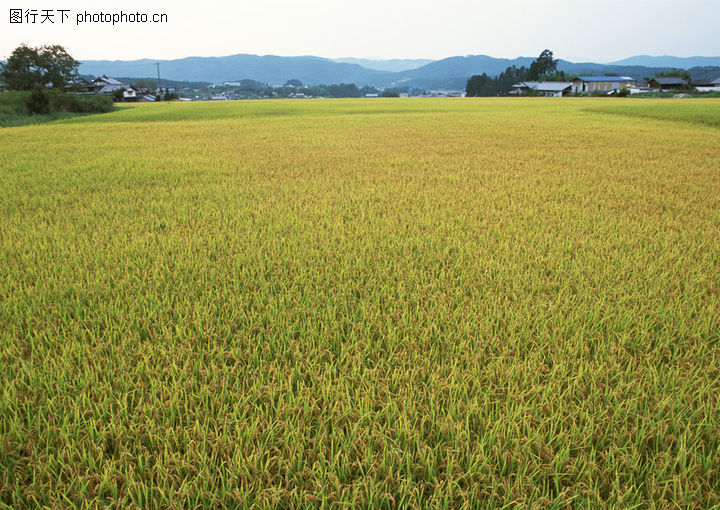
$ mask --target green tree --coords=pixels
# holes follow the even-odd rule
[[[655,77],[675,77],[683,79],[689,82],[691,77],[690,71],[688,70],[674,68],[659,73],[655,72]]]
[[[50,113],[50,102],[47,91],[46,92],[44,85],[36,84],[32,87],[32,91],[26,100],[26,104],[31,114],[46,114]]]
[[[146,93],[154,91],[157,89],[157,84],[153,79],[147,78],[140,78],[135,81],[131,86],[136,90],[141,91]]]
[[[572,80],[577,77],[577,75],[566,73],[563,71],[556,71],[549,74],[544,75],[544,81],[568,82]]]
[[[535,61],[530,66],[527,79],[531,81],[535,81],[539,80],[544,76],[555,72],[557,69],[558,60],[553,58],[553,52],[546,48]]]
[[[0,64],[1,68],[0,77],[4,83],[5,87],[12,90],[31,90],[36,83],[42,85],[42,76],[41,71],[38,65],[38,53],[36,49],[21,45],[15,49],[8,59],[4,64]]]
[[[52,83],[54,88],[64,88],[72,82],[78,75],[79,62],[74,59],[61,45],[53,45],[51,46],[42,46],[38,51],[40,66],[45,72],[43,78],[46,83]]]
[[[23,44],[15,49],[6,62],[1,67],[0,76],[8,89],[15,90],[31,90],[36,85],[52,84],[53,88],[64,88],[76,77],[79,64],[63,47],[58,45],[44,46],[34,48]]]
[[[515,83],[527,80],[528,69],[523,66],[519,68],[510,65],[506,70],[496,77],[490,77],[485,74],[472,76],[468,81],[466,85],[466,97],[481,97],[495,96],[507,94]]]

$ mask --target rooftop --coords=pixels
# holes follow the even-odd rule
[[[579,80],[586,82],[618,82],[637,81],[630,77],[624,76],[580,76],[574,79]]]
[[[573,85],[569,82],[545,82],[529,81],[525,81],[512,86],[518,88],[528,88],[540,91],[548,91],[559,92],[565,90]]]
[[[657,77],[650,80],[656,82],[661,85],[687,85],[687,81],[681,78],[677,77]]]

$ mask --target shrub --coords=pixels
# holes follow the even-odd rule
[[[45,88],[45,87],[36,83],[26,101],[27,108],[31,114],[48,114],[50,111],[50,102],[49,95]]]
[[[50,92],[50,101],[51,111],[56,112],[85,113],[103,113],[112,111],[114,108],[112,99],[110,97],[101,95],[80,95],[57,91]]]
[[[81,113],[106,113],[114,110],[114,105],[112,100],[110,97],[99,95],[93,95],[89,96],[75,96],[77,99],[77,108],[76,112]]]
[[[624,87],[614,91],[611,96],[618,97],[629,97],[631,94],[630,89],[626,87]]]

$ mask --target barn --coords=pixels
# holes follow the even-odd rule
[[[582,93],[607,92],[616,91],[622,88],[627,88],[635,85],[636,80],[630,77],[610,76],[581,76],[572,80],[572,93]]]

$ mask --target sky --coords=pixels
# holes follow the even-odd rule
[[[221,56],[242,53],[265,55],[378,58],[416,58],[437,59],[460,55],[483,54],[498,57],[536,56],[547,47],[559,58],[576,62],[611,62],[635,55],[719,56],[720,0],[603,0],[599,1],[541,0],[475,0],[368,0],[349,2],[342,0],[310,0],[160,1],[22,0],[0,0],[2,15],[0,26],[0,59],[5,59],[21,42],[33,46],[60,43],[77,60],[171,59],[192,56]],[[91,22],[92,15],[148,14],[148,22]],[[153,14],[166,15],[166,22],[151,23]],[[23,10],[11,23],[11,9]]]

